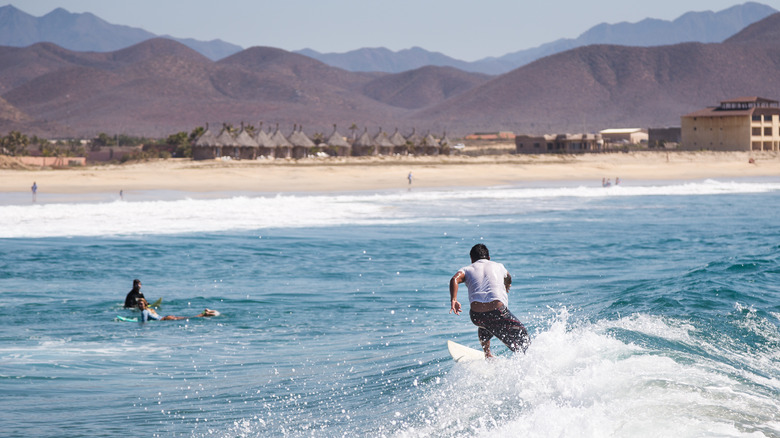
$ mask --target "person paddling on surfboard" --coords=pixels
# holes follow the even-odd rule
[[[145,299],[144,295],[140,292],[141,286],[141,281],[138,279],[133,279],[133,287],[131,291],[127,295],[125,301],[124,308],[134,308],[138,306],[138,299]]]
[[[158,314],[153,309],[148,307],[147,301],[142,297],[138,302],[138,307],[142,314],[139,320],[142,322],[146,322],[149,320],[180,320],[201,317],[206,317],[217,316],[218,314],[217,310],[206,309],[200,314],[193,316],[180,316],[168,315],[163,317]]]
[[[465,282],[467,286],[470,305],[470,317],[474,325],[478,326],[478,336],[486,358],[493,357],[490,348],[490,340],[494,336],[501,340],[512,352],[526,351],[530,342],[526,327],[508,310],[508,294],[511,284],[511,277],[503,264],[491,261],[488,249],[484,244],[476,244],[471,248],[470,255],[472,264],[461,269],[450,279],[449,288],[451,303],[450,313],[460,314],[462,309],[457,299],[459,284]]]

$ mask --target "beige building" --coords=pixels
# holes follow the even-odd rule
[[[597,152],[602,150],[603,144],[600,134],[552,134],[539,136],[519,135],[515,136],[516,153],[521,154],[531,154],[562,153],[569,154],[574,153]]]
[[[780,108],[777,101],[759,97],[743,97],[720,102],[720,106],[707,108],[682,116],[681,121],[682,148],[690,150],[750,151],[777,151],[780,147]]]
[[[605,143],[611,145],[625,145],[632,144],[636,145],[644,143],[647,143],[649,137],[647,129],[637,128],[616,128],[612,129],[607,129],[600,131],[600,133]]]

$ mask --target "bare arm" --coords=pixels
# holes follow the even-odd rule
[[[504,279],[504,283],[505,287],[507,293],[509,293],[512,281],[511,275],[508,272]]]
[[[457,296],[459,287],[459,283],[463,283],[465,276],[463,272],[459,271],[452,277],[449,284],[449,288],[451,303],[450,313],[460,314],[462,309],[460,304],[457,300]]]

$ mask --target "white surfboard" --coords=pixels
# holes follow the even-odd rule
[[[449,352],[455,362],[469,362],[479,360],[485,360],[485,356],[484,352],[462,345],[452,341],[447,340],[447,345]]]

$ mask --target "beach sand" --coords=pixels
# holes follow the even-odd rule
[[[501,155],[483,156],[314,158],[298,160],[193,161],[183,159],[161,160],[119,165],[102,165],[61,169],[21,169],[13,165],[12,158],[0,156],[0,193],[29,192],[33,181],[37,183],[40,193],[63,194],[170,190],[195,193],[214,192],[240,193],[329,192],[397,189],[410,187],[406,175],[413,172],[413,188],[460,187],[481,187],[532,182],[571,181],[601,183],[602,178],[619,179],[626,185],[633,181],[662,180],[686,180],[780,176],[780,154],[771,152],[634,152],[622,153],[570,155]]]

